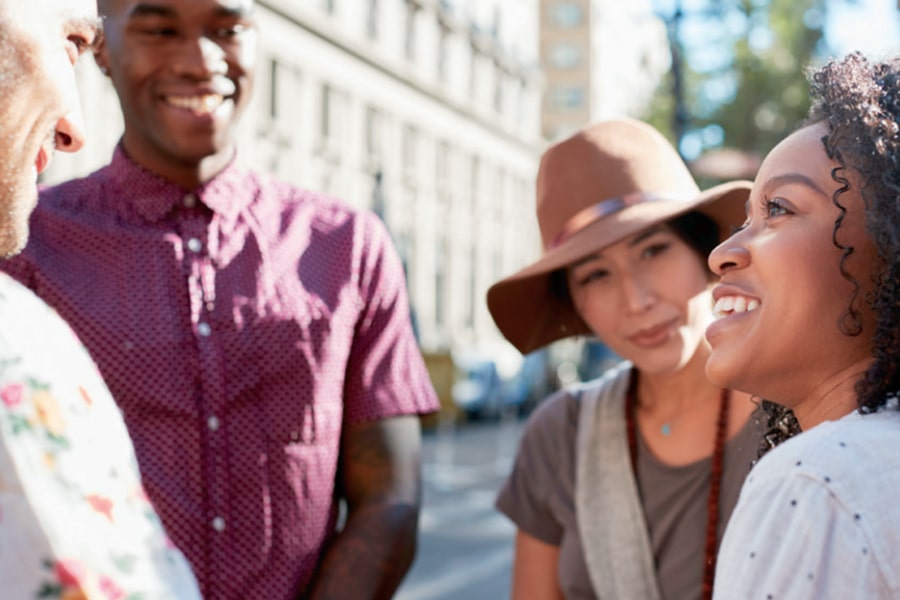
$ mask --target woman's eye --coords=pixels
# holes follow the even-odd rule
[[[597,281],[604,279],[608,274],[608,272],[604,270],[595,270],[577,278],[579,285],[585,285]]]
[[[643,249],[641,253],[641,258],[651,258],[660,254],[666,251],[670,246],[668,243],[655,243],[657,244],[652,244]]]
[[[790,212],[785,205],[781,203],[778,199],[766,199],[765,204],[765,212],[767,219],[776,218],[787,214]]]

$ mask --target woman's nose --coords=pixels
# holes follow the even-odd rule
[[[708,259],[708,265],[713,272],[720,276],[733,269],[746,267],[749,263],[750,257],[749,253],[744,245],[740,243],[740,237],[742,232],[737,232],[713,249]]]
[[[623,294],[626,306],[630,312],[637,313],[645,311],[652,306],[655,300],[655,295],[650,287],[640,277],[634,276],[626,276],[623,281]]]

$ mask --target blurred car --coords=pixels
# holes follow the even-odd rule
[[[497,418],[500,414],[503,402],[503,386],[494,361],[483,357],[473,356],[457,356],[454,361],[457,369],[457,376],[452,388],[452,399],[456,406],[470,419]]]
[[[452,389],[453,404],[470,420],[495,419],[504,415],[521,416],[528,414],[538,403],[552,391],[548,357],[546,351],[540,350],[519,358],[518,365],[508,370],[504,378],[494,358],[485,353],[454,354],[457,376]]]

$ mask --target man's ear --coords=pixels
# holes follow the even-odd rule
[[[103,35],[96,45],[94,52],[94,59],[100,70],[104,75],[108,77],[110,73],[110,70],[108,60],[108,52],[105,35],[104,37]]]

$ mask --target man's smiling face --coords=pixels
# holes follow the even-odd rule
[[[253,0],[103,0],[100,7],[105,19],[105,40],[96,57],[99,65],[109,74],[119,97],[125,121],[124,147],[132,159],[160,175],[178,181],[178,170],[195,168],[202,163],[212,161],[219,169],[231,159],[234,128],[250,97],[256,53],[256,28],[252,18],[254,6]]]

